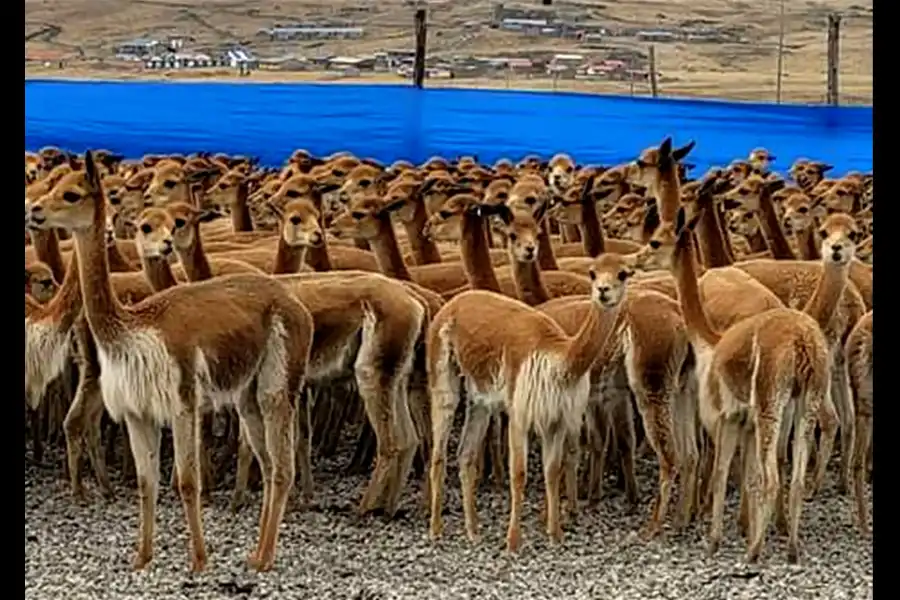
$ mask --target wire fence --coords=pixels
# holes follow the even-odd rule
[[[515,4],[484,0],[462,3],[445,0],[339,0],[321,5],[297,0],[250,0],[239,7],[214,0],[193,3],[141,0],[125,4],[114,21],[91,14],[86,3],[78,18],[69,12],[64,23],[51,23],[52,16],[26,5],[26,76],[55,74],[125,78],[246,78],[265,81],[291,80],[401,83],[412,79],[415,59],[414,12],[422,7],[428,12],[424,86],[431,87],[468,87],[584,91],[619,94],[706,97],[772,102],[824,103],[827,95],[828,49],[828,14],[840,14],[838,96],[840,104],[872,104],[873,0],[834,0],[827,5],[811,2],[716,0],[532,0]],[[177,31],[177,48],[161,37],[154,49],[123,57],[122,42],[139,31]],[[247,52],[247,63],[226,53],[240,47]],[[76,45],[80,51],[75,55],[58,57]],[[29,22],[37,32],[29,37]]]

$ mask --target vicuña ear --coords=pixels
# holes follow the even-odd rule
[[[817,163],[813,163],[818,169],[822,174],[826,173],[834,169],[833,165],[828,164],[820,162],[815,162]]]
[[[693,140],[687,144],[671,152],[672,157],[676,162],[680,161],[689,154],[696,144],[697,143]]]
[[[199,223],[204,223],[213,221],[223,216],[218,211],[214,210],[206,209],[196,211],[195,219]]]
[[[742,206],[742,203],[738,201],[731,198],[724,198],[723,201],[723,207],[727,210],[736,209]]]
[[[768,193],[772,194],[785,187],[785,181],[781,179],[773,179],[775,180],[770,180],[763,183],[763,186]]]
[[[670,157],[672,154],[672,140],[670,136],[664,139],[660,145],[658,149],[660,160]]]
[[[477,212],[482,216],[498,216],[505,224],[509,225],[512,221],[513,217],[512,212],[509,207],[502,203],[497,204],[481,204],[477,205]]]
[[[603,198],[611,193],[611,189],[601,196],[600,197],[599,192],[595,192],[592,194],[595,178],[595,177],[592,173],[585,181],[582,187],[580,198],[580,202],[585,203],[592,202],[596,199]]]
[[[391,202],[385,205],[379,210],[379,214],[389,214],[398,210],[403,207],[406,203],[406,199],[399,199]]]
[[[88,182],[97,190],[101,189],[101,182],[100,175],[96,166],[93,153],[91,150],[87,150],[85,154],[85,169]]]
[[[538,205],[537,209],[533,212],[533,217],[537,223],[540,223],[545,216],[550,204],[549,201],[545,200]]]

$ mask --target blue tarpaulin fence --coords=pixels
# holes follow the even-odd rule
[[[441,89],[418,90],[406,85],[199,83],[28,80],[25,84],[25,145],[30,151],[49,144],[75,151],[101,147],[133,158],[150,153],[210,151],[255,155],[266,165],[280,165],[294,149],[304,148],[320,156],[343,150],[384,161],[404,159],[420,162],[433,155],[452,156],[475,153],[482,161],[566,152],[582,163],[614,164],[632,159],[639,150],[673,134],[677,145],[694,138],[698,143],[690,158],[700,172],[713,165],[723,165],[761,145],[777,156],[779,167],[785,168],[798,157],[808,157],[833,163],[837,172],[872,170],[872,108],[785,105],[513,91]]]

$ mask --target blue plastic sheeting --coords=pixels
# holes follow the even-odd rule
[[[263,164],[279,165],[298,147],[322,156],[342,150],[384,161],[403,159],[420,162],[433,155],[449,157],[471,153],[490,163],[501,157],[516,159],[533,152],[546,157],[564,151],[583,163],[615,164],[633,159],[640,150],[673,134],[676,146],[694,138],[698,143],[690,158],[700,172],[712,165],[723,165],[757,147],[767,147],[778,159],[777,165],[784,169],[796,158],[807,157],[832,163],[838,172],[872,169],[872,107],[840,107],[783,105],[511,91],[416,89],[408,86],[376,85],[44,81],[32,80],[25,83],[27,150],[53,145],[76,151],[101,147],[133,158],[148,153],[189,153],[202,150],[259,156]]]

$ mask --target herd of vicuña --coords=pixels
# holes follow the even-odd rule
[[[218,487],[236,461],[232,510],[243,507],[258,478],[263,486],[259,536],[248,562],[259,571],[273,568],[283,515],[314,503],[313,456],[332,456],[349,427],[358,440],[350,471],[371,474],[357,510],[390,518],[418,500],[433,539],[442,536],[447,449],[456,417],[465,413],[457,451],[465,534],[473,543],[480,539],[476,492],[481,480],[509,486],[508,551],[520,549],[530,440],[540,443],[545,499],[540,516],[552,541],[562,541],[564,524],[601,497],[603,481],[613,471],[632,506],[639,502],[634,460],[646,451],[656,456],[659,480],[641,536],[648,539],[708,518],[710,553],[721,544],[729,480],[740,495],[738,520],[750,563],[759,559],[771,523],[787,538],[788,561],[799,560],[801,511],[828,484],[831,455],[839,450],[836,484],[863,536],[870,534],[867,482],[871,474],[873,401],[872,291],[873,175],[853,172],[832,179],[830,164],[799,158],[780,176],[765,148],[694,179],[687,158],[695,143],[675,147],[669,137],[624,165],[582,166],[566,155],[482,164],[474,157],[384,164],[342,153],[320,158],[298,149],[282,168],[263,168],[252,158],[204,153],[126,159],[103,149],[77,155],[52,147],[25,154],[25,396],[34,460],[44,460],[45,444],[64,443],[71,494],[81,502],[89,497],[82,473],[85,457],[102,496],[115,496],[109,465],[136,483],[141,511],[135,568],[145,567],[153,556],[163,426],[171,428],[174,457],[172,484],[180,496],[189,532],[191,570],[202,571],[208,562],[201,513],[206,491]],[[423,478],[421,499],[409,498],[409,477]]]

